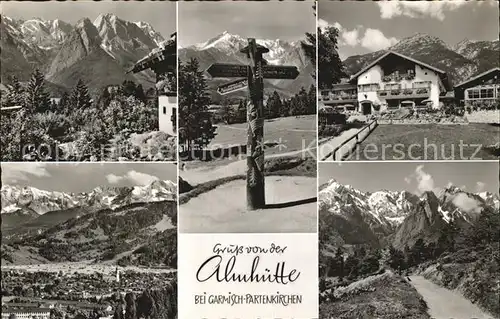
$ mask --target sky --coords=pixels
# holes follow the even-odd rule
[[[176,6],[175,2],[165,1],[147,1],[143,2],[135,1],[67,1],[63,2],[57,1],[38,2],[24,1],[2,1],[1,6],[2,13],[10,17],[27,20],[32,18],[37,17],[47,20],[59,19],[72,24],[85,17],[93,21],[101,14],[111,13],[116,15],[121,19],[133,22],[142,21],[151,24],[155,30],[161,34],[165,38],[169,38],[172,33],[176,31]]]
[[[478,1],[470,1],[454,0],[452,1],[380,1],[376,2],[366,1],[319,1],[318,8],[318,26],[335,25],[340,29],[339,46],[339,53],[342,59],[358,54],[362,54],[388,48],[403,38],[411,36],[416,33],[425,33],[439,38],[451,47],[466,38],[470,40],[495,40],[499,38],[499,15],[498,2],[494,0]]]
[[[384,189],[394,191],[406,190],[418,194],[429,190],[436,191],[449,185],[453,185],[469,192],[476,192],[487,191],[498,194],[499,190],[499,162],[488,161],[474,162],[462,161],[464,162],[381,162],[359,163],[319,163],[319,186],[333,179],[342,184],[346,184],[365,192],[372,192]]]
[[[289,1],[277,2],[273,1],[264,3],[260,2],[235,1],[215,2],[181,1],[178,8],[179,14],[178,44],[182,47],[204,42],[226,31],[230,33],[244,37],[252,37],[260,39],[280,39],[290,41],[304,40],[306,32],[315,32],[316,26],[316,20],[314,16],[311,1]]]
[[[48,163],[25,162],[21,163],[1,163],[2,186],[4,184],[15,186],[29,186],[48,191],[75,192],[88,192],[98,186],[107,187],[139,186],[148,184],[157,179],[177,181],[177,165],[170,163]]]

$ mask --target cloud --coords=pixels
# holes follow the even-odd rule
[[[21,181],[29,181],[33,176],[38,177],[50,177],[51,175],[47,169],[47,164],[41,163],[32,162],[30,163],[5,163],[1,164],[2,168],[2,182],[7,184],[11,183],[15,183]]]
[[[411,182],[411,178],[409,177],[405,177],[404,180],[407,184],[410,184]]]
[[[482,182],[478,181],[476,184],[476,192],[483,192],[485,189],[486,184]]]
[[[445,20],[445,12],[455,10],[468,2],[466,1],[378,1],[377,4],[379,7],[382,20],[383,19],[390,19],[394,17],[403,16],[414,18],[418,18],[429,17],[437,19],[441,21]]]
[[[425,165],[418,165],[415,171],[415,175],[414,175],[418,184],[417,189],[422,193],[428,191],[432,191],[435,189],[434,180],[431,175],[427,173],[423,170],[424,166]]]
[[[350,31],[343,31],[341,34],[343,40],[347,45],[351,46],[355,46],[359,44],[359,31],[358,29],[354,29]]]
[[[121,181],[127,178],[120,176],[112,174],[107,174],[106,177],[107,181],[111,184],[117,184]]]
[[[398,39],[394,37],[388,37],[381,31],[377,29],[367,28],[363,33],[363,26],[359,25],[354,28],[350,30],[344,27],[337,22],[333,24],[339,31],[339,46],[349,46],[354,47],[359,45],[371,51],[377,51],[382,49],[386,49],[391,46],[397,43]],[[328,22],[323,20],[320,24],[323,25]]]
[[[470,197],[465,193],[458,193],[454,198],[452,202],[456,206],[461,210],[467,213],[468,213],[472,212],[477,213],[481,212],[482,209],[479,201],[475,199]]]
[[[364,36],[360,42],[362,46],[370,50],[375,51],[386,49],[391,46],[396,44],[399,41],[393,37],[386,37],[383,32],[377,29],[368,28],[365,32]]]
[[[111,184],[117,184],[121,182],[129,182],[135,185],[147,185],[158,179],[157,177],[147,174],[139,172],[132,170],[121,176],[110,174],[106,175],[106,177],[107,181]]]

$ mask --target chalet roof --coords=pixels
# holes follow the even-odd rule
[[[380,57],[375,60],[367,66],[363,68],[363,69],[359,71],[351,77],[351,81],[355,79],[372,67],[390,55],[395,55],[402,58],[410,61],[422,66],[426,68],[434,71],[440,74],[441,76],[446,75],[446,72],[440,69],[434,67],[430,65],[397,52],[393,51],[388,51]]]
[[[492,75],[495,73],[500,73],[500,67],[496,67],[482,73],[471,78],[467,80],[462,82],[455,86],[455,88],[459,88],[460,87],[468,85],[466,84],[471,84],[477,81],[480,81],[486,78],[488,79],[490,75]]]
[[[136,73],[148,69],[152,67],[156,64],[165,60],[167,57],[176,55],[176,40],[169,40],[160,47],[153,50],[146,56],[139,60],[128,72]]]

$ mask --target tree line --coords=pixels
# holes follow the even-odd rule
[[[316,114],[316,89],[313,84],[307,92],[304,87],[291,98],[282,98],[278,92],[274,91],[268,98],[264,105],[264,119],[273,119],[283,117]],[[248,102],[248,98],[240,98],[235,101],[228,98],[223,98],[221,102],[221,108],[212,115],[213,121],[216,122],[223,122],[227,124],[243,123],[247,121],[246,117],[247,115],[246,106]]]

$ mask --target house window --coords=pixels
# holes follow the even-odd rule
[[[494,97],[494,93],[493,88],[487,88],[485,89],[481,89],[480,94],[482,99],[487,98],[492,98]]]
[[[385,90],[396,90],[400,89],[400,85],[398,84],[386,84],[384,87]]]
[[[167,109],[164,105],[163,108],[163,114],[167,114]]]
[[[480,97],[480,93],[479,89],[471,89],[467,90],[467,95],[469,99],[478,99]]]
[[[429,81],[422,81],[420,82],[415,82],[411,85],[413,85],[413,88],[430,88],[431,86],[431,82]]]
[[[369,84],[362,84],[358,86],[360,92],[373,92],[378,90],[379,88],[379,84],[375,83],[371,83]]]

